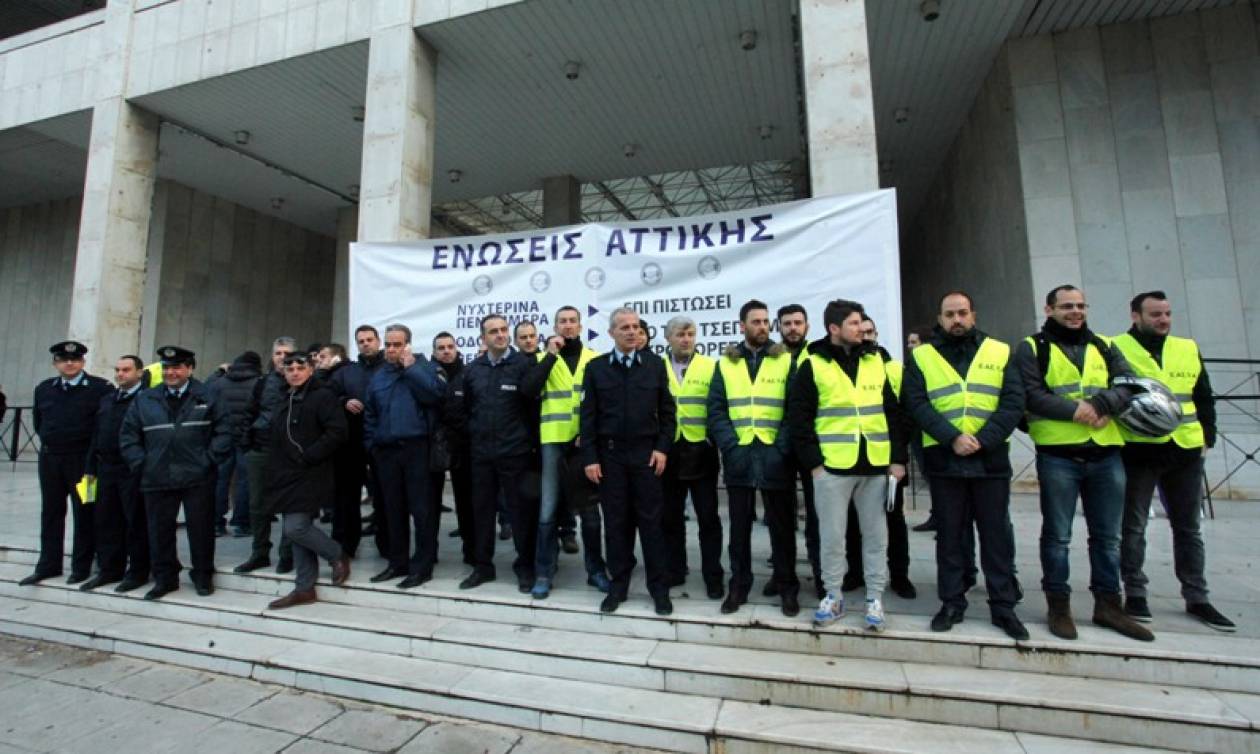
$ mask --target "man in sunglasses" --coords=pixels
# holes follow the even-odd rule
[[[1074,285],[1060,285],[1048,293],[1044,309],[1047,319],[1040,332],[1020,343],[1015,358],[1025,388],[1027,430],[1034,442],[1043,521],[1040,539],[1040,552],[1050,631],[1062,639],[1078,638],[1070,607],[1069,552],[1076,501],[1080,497],[1088,529],[1089,556],[1091,567],[1090,588],[1095,600],[1093,622],[1135,639],[1151,641],[1154,635],[1123,612],[1120,596],[1120,531],[1124,507],[1125,473],[1119,450],[1125,442],[1113,417],[1125,407],[1129,397],[1127,388],[1110,386],[1117,376],[1133,373],[1122,353],[1088,329],[1085,294]]]

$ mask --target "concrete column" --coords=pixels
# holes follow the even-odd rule
[[[580,185],[574,176],[566,175],[547,178],[543,179],[543,215],[545,227],[555,227],[581,223],[581,192]]]
[[[349,351],[353,353],[353,344],[347,341],[350,326],[348,309],[349,283],[349,244],[355,241],[359,220],[359,207],[353,206],[339,210],[336,243],[336,253],[331,330],[331,341],[344,343]]]
[[[879,188],[875,124],[866,18],[866,3],[862,0],[800,0],[800,20],[810,176],[812,196],[865,192]]]
[[[98,89],[93,116],[77,249],[68,336],[89,345],[89,370],[106,375],[117,356],[139,350],[141,310],[144,301],[146,253],[156,172],[159,118],[132,105],[124,99],[135,0],[109,0],[102,35],[103,54],[98,68]]]
[[[370,43],[361,174],[358,237],[359,241],[393,241],[428,237],[430,230],[434,149],[436,52],[414,34],[409,15],[403,22],[373,30]]]

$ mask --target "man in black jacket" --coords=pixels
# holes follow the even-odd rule
[[[367,388],[374,376],[386,364],[379,331],[370,324],[361,324],[355,330],[355,341],[358,352],[354,370],[347,370],[344,374],[347,412],[357,417],[358,424],[363,424]],[[379,554],[383,557],[388,557],[389,547],[387,517],[373,466],[372,455],[365,450],[364,484],[371,499],[372,512],[369,523],[362,531],[362,536],[373,536]],[[351,432],[355,432],[354,422],[352,418]]]
[[[661,522],[663,496],[660,482],[676,429],[676,411],[664,363],[649,351],[636,349],[640,335],[638,313],[623,306],[611,312],[609,333],[615,339],[615,350],[592,359],[586,368],[580,412],[580,448],[587,478],[599,487],[611,584],[600,611],[611,614],[627,597],[630,577],[635,564],[634,551],[636,529],[641,539],[648,588],[659,616],[673,613],[666,576],[667,560]]]
[[[41,495],[40,556],[33,574],[23,579],[19,585],[29,585],[61,574],[63,567],[65,518],[68,498],[74,524],[71,573],[67,583],[78,583],[89,579],[95,548],[92,508],[82,504],[74,488],[83,476],[85,461],[95,426],[94,418],[101,399],[110,392],[109,382],[84,372],[85,345],[75,341],[65,341],[51,346],[53,365],[60,375],[41,382],[34,391],[33,424],[41,442],[38,467]]]
[[[195,366],[195,353],[177,346],[165,346],[157,350],[163,366],[163,385],[140,392],[124,418],[120,438],[120,450],[133,472],[138,472],[147,512],[154,586],[144,597],[152,601],[178,589],[179,562],[176,552],[176,519],[182,502],[192,564],[191,579],[199,596],[213,594],[212,578],[214,570],[213,491],[216,469],[232,449],[231,431],[227,418],[200,382],[190,377]]]
[[[95,515],[98,573],[79,587],[84,591],[121,581],[114,591],[123,592],[134,590],[148,581],[150,566],[146,513],[139,485],[139,475],[130,469],[120,451],[120,433],[123,420],[142,384],[144,364],[138,356],[128,355],[119,359],[114,368],[117,390],[101,398],[96,418],[96,427],[86,461],[85,474],[96,479],[97,489]]]
[[[445,444],[448,466],[447,470],[431,472],[431,499],[437,501],[444,513],[451,509],[442,503],[446,477],[449,471],[458,527],[449,534],[461,537],[464,564],[473,565],[471,467],[470,451],[467,438],[454,417],[452,406],[462,388],[461,384],[465,363],[455,338],[449,332],[441,332],[433,338],[432,361],[445,378],[447,395],[435,411],[438,433]]]
[[[520,389],[529,372],[537,368],[537,361],[510,348],[509,324],[502,315],[492,314],[481,319],[480,328],[487,351],[472,362],[463,372],[458,396],[452,408],[457,425],[468,438],[471,451],[472,518],[467,531],[461,522],[461,531],[471,544],[473,571],[459,586],[466,590],[496,578],[494,562],[495,522],[498,501],[502,495],[509,516],[517,555],[513,567],[520,592],[528,594],[534,584],[538,507],[538,498],[531,498],[528,505],[519,493],[521,478],[529,465],[532,441],[530,425],[536,405]]]
[[[261,377],[261,357],[254,351],[245,351],[229,365],[221,365],[206,381],[207,390],[221,405],[228,417],[236,447],[232,455],[218,470],[216,486],[216,536],[224,536],[228,530],[226,516],[230,505],[232,509],[231,523],[234,537],[245,537],[251,534],[249,508],[249,492],[244,453],[240,441],[246,430],[246,421],[255,386]]]
[[[1010,363],[1010,348],[975,328],[975,313],[969,294],[954,291],[941,297],[937,326],[928,341],[914,350],[905,368],[902,402],[924,434],[924,473],[928,477],[937,525],[936,546],[938,593],[942,606],[930,625],[934,631],[947,631],[962,620],[966,609],[967,571],[972,560],[969,542],[973,525],[978,532],[992,623],[1019,641],[1030,636],[1014,612],[1022,593],[1015,574],[1015,543],[1009,515],[1011,469],[1008,439],[1022,418],[1024,398],[1023,383],[1017,370]]]
[[[334,492],[332,506],[332,538],[340,544],[348,556],[354,558],[362,535],[361,500],[366,471],[366,453],[363,447],[362,399],[366,383],[366,375],[360,364],[348,361],[345,347],[336,342],[322,347],[320,355],[324,383],[338,399],[347,423],[347,441],[338,447],[333,456],[334,478]]]
[[[287,388],[283,374],[283,360],[295,352],[297,342],[291,336],[281,336],[272,343],[272,369],[255,384],[249,407],[245,413],[238,444],[245,449],[244,458],[248,478],[251,531],[253,539],[251,556],[233,570],[237,573],[247,573],[270,565],[272,513],[265,492],[270,431],[273,418],[283,403]],[[281,536],[277,573],[287,573],[293,569],[291,545]]]

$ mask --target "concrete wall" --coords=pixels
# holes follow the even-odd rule
[[[0,382],[11,404],[28,404],[35,383],[53,374],[48,346],[65,338],[68,324],[81,199],[76,197],[33,205],[0,210]]]
[[[1013,41],[1009,50],[1033,286],[1038,296],[1059,282],[1082,284],[1091,302],[1090,323],[1100,332],[1117,332],[1128,326],[1127,300],[1137,291],[1162,287],[1173,301],[1175,331],[1197,338],[1207,356],[1260,357],[1260,152],[1260,74],[1254,5],[1240,4],[1229,8]]]
[[[328,339],[332,318],[335,240],[175,183],[162,181],[156,191],[150,237],[146,306],[142,319],[141,357],[149,361],[156,346],[175,343],[198,352],[198,375],[206,375],[216,365],[250,348],[265,356],[275,335],[296,336],[301,346]],[[81,197],[0,210],[0,382],[12,403],[28,404],[35,383],[53,374],[47,347],[66,337],[81,205]]]
[[[933,185],[918,216],[903,237],[901,282],[906,326],[934,323],[940,295],[950,289],[965,289],[975,296],[981,329],[1010,342],[1031,332],[1036,324],[1027,308],[1032,289],[1016,137],[1012,109],[1010,79],[1005,48],[990,72]]]

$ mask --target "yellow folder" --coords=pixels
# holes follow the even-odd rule
[[[97,481],[96,477],[85,474],[75,486],[76,491],[82,504],[95,503],[97,491]]]

